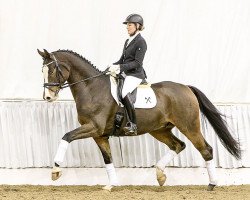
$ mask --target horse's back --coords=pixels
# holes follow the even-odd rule
[[[158,95],[165,95],[169,97],[171,97],[175,99],[182,98],[192,98],[196,99],[195,95],[194,94],[190,88],[186,85],[179,83],[168,81],[165,81],[161,82],[155,83],[151,85],[157,96]]]
[[[168,81],[163,81],[165,82],[161,82],[155,83],[151,85],[156,94],[157,100],[157,105],[158,109],[164,109],[167,114],[168,112],[168,116],[175,116],[175,118],[196,118],[199,111],[199,104],[195,95],[190,88],[186,85],[179,83]]]

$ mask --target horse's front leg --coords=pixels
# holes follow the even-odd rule
[[[102,154],[104,160],[107,173],[109,180],[109,185],[106,185],[103,189],[111,191],[112,187],[118,185],[118,181],[116,173],[114,166],[112,162],[112,157],[109,143],[108,138],[109,137],[104,136],[103,137],[99,137],[93,138],[97,144]]]
[[[91,137],[95,137],[99,135],[97,127],[96,129],[92,124],[85,124],[73,130],[65,134],[60,142],[57,152],[55,156],[54,161],[55,165],[52,170],[52,180],[56,180],[62,175],[62,171],[59,166],[61,165],[64,159],[66,151],[68,147],[68,144],[73,141],[78,139],[82,139]]]

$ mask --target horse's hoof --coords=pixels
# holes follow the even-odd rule
[[[213,191],[213,190],[216,185],[212,184],[209,184],[207,190],[208,191]]]
[[[52,179],[54,181],[60,178],[62,174],[62,170],[58,167],[53,167],[52,172],[51,180]]]
[[[110,192],[111,192],[111,191],[113,187],[112,185],[107,185],[105,186],[101,189],[106,190]]]
[[[157,180],[160,186],[163,186],[166,180],[166,176],[163,172],[163,170],[159,169],[161,168],[156,167],[156,172]]]

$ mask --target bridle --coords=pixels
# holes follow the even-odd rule
[[[107,70],[104,71],[97,75],[83,79],[84,80],[77,81],[69,84],[68,82],[64,83],[65,79],[62,72],[61,66],[64,67],[69,73],[69,69],[65,66],[63,65],[59,65],[59,64],[55,56],[52,54],[52,61],[46,64],[44,64],[42,68],[47,67],[52,64],[55,63],[55,68],[52,73],[49,74],[55,73],[54,72],[54,70],[55,70],[57,82],[55,82],[45,83],[45,79],[44,82],[44,86],[43,84],[44,90],[46,87],[49,91],[50,90],[55,93],[56,96],[62,88],[63,89],[77,84],[94,78],[99,77],[103,75],[106,75],[107,71]],[[50,88],[52,87],[56,87],[59,88],[55,91]]]
[[[45,67],[49,68],[49,64],[50,65],[54,63],[55,63],[55,68],[50,74],[48,71],[48,76],[53,73],[54,73],[54,70],[56,74],[56,78],[57,82],[45,83],[45,78],[44,81],[44,86],[43,84],[44,89],[46,88],[51,91],[55,93],[56,96],[62,88],[62,87],[64,83],[62,82],[64,82],[64,78],[61,67],[60,66],[58,63],[58,62],[55,56],[52,53],[52,61],[48,63],[43,65],[42,70],[43,72]],[[54,91],[54,90],[51,89],[51,87],[56,87],[54,86],[58,87],[58,89]],[[61,65],[61,66],[65,67],[65,68],[68,72],[69,70],[66,66]]]

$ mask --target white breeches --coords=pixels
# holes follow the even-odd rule
[[[130,76],[126,76],[123,87],[122,92],[122,98],[124,98],[127,94],[132,92],[137,86],[139,86],[142,80],[143,79],[136,78],[138,77]]]

